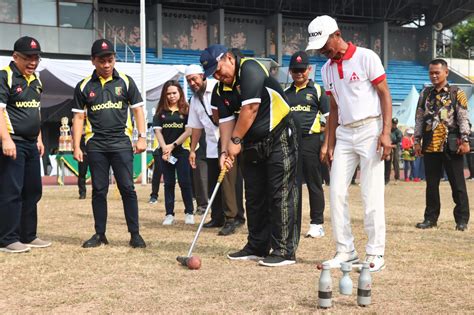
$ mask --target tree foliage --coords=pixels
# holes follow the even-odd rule
[[[468,52],[471,47],[471,58],[474,58],[474,17],[473,17],[460,23],[452,28],[453,36],[453,55],[459,55],[456,57],[464,58],[468,58]]]

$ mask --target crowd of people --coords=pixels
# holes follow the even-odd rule
[[[248,231],[247,242],[238,250],[227,255],[229,260],[256,260],[259,265],[272,267],[294,265],[301,232],[303,182],[308,189],[310,224],[305,236],[314,238],[325,237],[324,220],[325,201],[323,185],[329,189],[331,223],[336,250],[334,257],[324,262],[336,269],[344,262],[360,262],[350,224],[348,191],[358,169],[364,210],[364,225],[367,236],[364,262],[371,262],[371,272],[385,269],[385,212],[384,189],[390,181],[393,167],[395,184],[400,180],[400,158],[403,162],[403,180],[416,182],[426,179],[426,207],[423,221],[415,226],[420,229],[436,227],[440,211],[439,183],[444,171],[452,189],[456,230],[467,230],[469,218],[469,205],[464,174],[464,156],[468,159],[472,179],[474,163],[470,145],[471,140],[466,97],[463,91],[447,84],[448,67],[443,59],[435,59],[429,63],[429,76],[433,86],[424,89],[419,99],[414,127],[400,131],[397,118],[392,118],[392,104],[385,71],[379,56],[373,51],[344,40],[336,21],[330,16],[319,16],[310,23],[307,51],[316,51],[329,59],[321,70],[323,85],[319,85],[308,77],[312,69],[306,51],[298,51],[291,56],[289,71],[293,81],[286,91],[257,59],[242,56],[240,50],[212,44],[202,52],[199,65],[190,65],[185,70],[185,78],[193,93],[186,101],[181,84],[175,80],[165,82],[153,119],[153,130],[160,146],[153,152],[154,166],[149,204],[157,204],[161,175],[163,175],[165,216],[161,224],[168,226],[176,223],[175,200],[176,174],[184,206],[184,224],[195,224],[195,215],[210,206],[212,215],[204,228],[219,228],[219,236],[231,235],[246,222]],[[82,245],[87,248],[108,244],[106,234],[109,169],[113,169],[122,200],[132,248],[143,248],[147,245],[140,234],[138,203],[133,181],[132,166],[133,154],[146,150],[146,126],[141,95],[131,77],[116,70],[114,45],[104,38],[93,42],[91,50],[92,74],[78,83],[74,92],[73,125],[74,158],[82,164],[81,176],[89,164],[92,180],[92,207],[96,233]],[[39,158],[43,153],[38,114],[42,85],[35,72],[40,60],[40,44],[32,37],[22,37],[14,45],[13,61],[0,74],[0,130],[2,150],[0,156],[0,251],[13,253],[29,251],[33,247],[48,247],[52,243],[36,237],[37,204],[41,197],[41,179],[39,171]],[[222,169],[228,172],[211,206],[208,201]],[[132,112],[139,140],[132,146]],[[80,181],[80,199],[86,198],[84,182]],[[195,210],[193,195],[198,202]]]

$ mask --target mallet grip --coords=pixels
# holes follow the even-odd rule
[[[227,172],[228,171],[226,167],[224,166],[221,170],[217,180],[218,183],[222,183],[223,179],[224,179],[225,175]]]

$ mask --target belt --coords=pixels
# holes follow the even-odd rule
[[[380,119],[381,117],[381,115],[378,116],[365,118],[366,119],[359,120],[342,126],[350,128],[356,128],[365,125],[369,123]]]

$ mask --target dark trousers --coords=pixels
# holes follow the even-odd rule
[[[184,203],[186,214],[193,214],[194,211],[193,206],[192,195],[191,172],[188,159],[189,157],[189,152],[183,149],[181,152],[172,154],[177,158],[177,162],[174,165],[165,161],[162,162],[163,170],[165,193],[165,201],[166,215],[174,215],[175,195],[176,174],[177,172],[179,186],[181,191],[182,199]]]
[[[329,169],[326,163],[321,163],[321,176],[323,181],[326,185],[330,185],[330,174]]]
[[[245,222],[244,208],[243,199],[243,179],[241,171],[241,160],[240,155],[234,162],[234,166],[226,175],[223,180],[222,185],[223,200],[224,206],[223,208],[226,219],[231,219],[233,218],[238,220],[241,222]]]
[[[162,163],[164,162],[161,155],[157,155],[153,154],[154,162],[152,177],[152,190],[150,196],[154,198],[158,198],[160,183],[161,178],[162,174]]]
[[[465,155],[468,167],[470,173],[469,178],[474,178],[474,153],[469,153]]]
[[[243,202],[243,183],[240,171],[238,159],[234,162],[234,166],[225,176],[220,188],[217,193],[211,208],[212,209],[211,216],[212,219],[218,222],[235,219],[244,222],[245,220]],[[207,158],[208,168],[208,184],[209,198],[210,198],[215,188],[220,171],[218,159]],[[240,188],[240,194],[239,191],[239,186]]]
[[[0,247],[5,247],[12,243],[19,241],[23,243],[29,243],[36,238],[37,228],[37,204],[42,195],[42,188],[40,168],[40,158],[36,143],[37,142],[15,141],[17,156],[15,160],[9,157],[4,156],[0,146]]]
[[[107,214],[107,195],[109,187],[109,171],[111,166],[114,174],[122,199],[127,226],[130,233],[139,233],[138,202],[133,180],[133,153],[131,149],[126,151],[110,152],[88,152],[88,156],[89,160],[92,179],[92,204],[96,233],[105,234],[106,230]]]
[[[196,200],[197,206],[204,209],[207,207],[208,203],[209,194],[208,189],[208,172],[207,165],[208,165],[207,161],[196,157],[196,168],[191,170],[192,179],[194,196]]]
[[[247,243],[243,249],[258,255],[266,256],[272,247],[273,254],[287,258],[293,258],[299,242],[299,235],[301,218],[298,202],[299,188],[297,184],[297,137],[294,125],[290,120],[292,131],[291,137],[286,128],[275,136],[269,157],[260,162],[253,162],[245,161],[245,150],[243,157],[242,170],[245,183],[247,222],[249,234]]]
[[[424,155],[426,182],[426,207],[424,216],[425,220],[429,220],[433,222],[437,222],[440,212],[441,207],[439,189],[439,185],[442,174],[442,166],[445,168],[452,191],[452,196],[455,206],[453,211],[456,224],[464,223],[468,224],[469,218],[469,204],[464,175],[464,163],[463,156],[455,154],[441,153],[425,153]]]
[[[86,178],[88,166],[89,166],[87,154],[83,154],[83,162],[79,162],[78,165],[78,186],[79,194],[80,196],[85,195],[86,195]]]
[[[406,179],[408,178],[412,180],[414,179],[414,175],[415,175],[414,169],[415,161],[405,160],[404,161],[404,179]],[[410,170],[410,174],[409,172]],[[409,174],[411,175],[408,175]]]
[[[385,183],[387,183],[390,181],[391,169],[393,164],[394,174],[394,179],[399,181],[400,177],[400,159],[399,146],[397,145],[396,147],[392,149],[391,153],[390,158],[389,160],[385,160],[385,173],[384,171],[385,177]]]
[[[305,182],[309,192],[310,216],[311,220],[311,224],[324,224],[324,219],[323,215],[325,206],[324,193],[322,186],[321,169],[321,165],[319,157],[321,144],[319,134],[311,134],[307,135],[303,135],[300,146],[302,162],[302,171]]]

